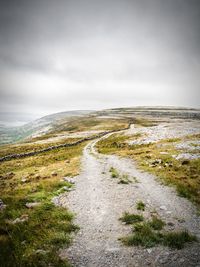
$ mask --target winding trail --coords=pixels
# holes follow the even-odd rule
[[[72,247],[60,250],[60,254],[62,258],[68,258],[71,262],[73,266],[96,267],[119,267],[168,266],[173,267],[182,266],[200,266],[200,249],[198,243],[189,244],[183,250],[172,250],[166,247],[158,246],[150,249],[146,249],[135,247],[126,247],[121,244],[118,238],[131,232],[130,227],[122,224],[118,219],[124,211],[137,212],[135,206],[138,200],[142,200],[146,205],[146,209],[143,213],[146,218],[149,218],[152,212],[156,210],[161,218],[167,223],[166,230],[186,229],[200,238],[200,219],[196,215],[196,210],[190,202],[177,196],[174,190],[159,183],[154,176],[139,170],[135,167],[132,161],[114,156],[106,156],[98,154],[93,147],[99,139],[90,142],[84,149],[82,161],[82,173],[74,179],[76,186],[74,191],[59,196],[57,202],[61,205],[68,208],[77,214],[75,222],[80,226],[80,231],[75,236]],[[133,183],[127,184],[118,184],[118,179],[111,178],[109,171],[110,167],[114,167],[122,174],[128,174]],[[138,183],[133,182],[135,176],[137,179]]]

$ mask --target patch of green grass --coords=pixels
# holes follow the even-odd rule
[[[186,231],[175,232],[167,233],[162,233],[159,231],[154,231],[151,226],[147,223],[144,223],[140,224],[136,224],[133,231],[133,234],[130,235],[126,237],[120,238],[120,239],[125,245],[130,246],[139,246],[146,247],[146,248],[155,246],[160,244],[161,245],[167,246],[171,248],[178,249],[182,249],[186,243],[194,241],[197,241],[197,238]]]
[[[179,249],[183,248],[185,243],[196,241],[197,241],[197,238],[193,235],[190,234],[186,231],[180,231],[182,232],[177,232],[165,233],[163,238],[163,242],[162,243],[166,246],[173,248]]]
[[[111,173],[111,177],[114,178],[118,178],[119,177],[119,173],[118,172],[115,168],[111,167],[109,171]]]
[[[123,174],[118,183],[119,184],[127,184],[131,183],[131,180],[130,180],[128,175],[124,174],[124,176]]]
[[[148,222],[149,225],[152,229],[157,230],[162,230],[165,225],[165,222],[161,220],[161,219],[156,216],[153,216],[151,221]]]
[[[126,224],[133,224],[133,233],[127,236],[120,238],[119,238],[122,242],[124,244],[128,246],[140,246],[148,248],[148,247],[152,247],[158,245],[162,245],[167,246],[171,248],[178,249],[180,249],[184,247],[185,243],[196,241],[198,241],[196,237],[195,236],[190,234],[186,231],[172,232],[165,232],[161,231],[163,228],[165,224],[162,220],[154,216],[151,221],[139,222],[136,223],[129,214],[124,214],[122,218],[119,219],[128,223]]]
[[[62,180],[66,173],[70,173],[72,177],[78,174],[80,165],[80,158],[84,144],[74,147],[58,149],[53,152],[43,153],[45,154],[18,160],[13,160],[1,163],[0,170],[1,177],[0,182],[1,198],[7,206],[4,210],[0,212],[0,266],[4,267],[38,267],[53,266],[57,267],[70,265],[67,261],[61,260],[57,254],[59,248],[63,246],[68,246],[71,241],[71,233],[78,230],[77,226],[73,224],[73,215],[66,209],[54,205],[51,201],[51,199],[64,191],[63,186],[71,187],[71,184]],[[25,205],[28,202],[39,202],[40,205],[28,210]],[[23,217],[29,218],[26,221],[13,224],[14,220]],[[22,183],[21,179],[26,176],[26,181]],[[70,162],[66,164],[65,160],[70,158]],[[56,170],[56,176],[51,174]],[[9,176],[8,171],[14,173]]]
[[[126,237],[121,238],[121,240],[125,245],[130,246],[134,245],[136,246],[151,247],[155,246],[155,245],[160,243],[162,240],[162,235],[159,234],[152,231],[151,227],[148,224],[144,223],[145,224],[140,224],[136,225],[135,232],[135,233],[130,235]]]
[[[121,218],[118,220],[120,220],[125,223],[127,224],[131,224],[143,221],[144,219],[145,218],[141,215],[128,213],[129,212],[125,212]]]
[[[145,203],[141,202],[143,201],[138,201],[136,205],[137,206],[137,210],[141,210],[144,211],[145,209]]]

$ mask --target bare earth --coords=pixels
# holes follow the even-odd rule
[[[163,185],[158,182],[154,176],[139,170],[135,167],[132,161],[114,156],[109,156],[99,155],[94,149],[95,143],[99,140],[91,142],[85,147],[82,160],[82,174],[74,178],[76,186],[74,191],[59,196],[55,201],[58,204],[68,208],[77,214],[76,222],[80,227],[80,231],[75,236],[73,244],[70,248],[63,249],[59,252],[62,258],[68,258],[71,262],[73,266],[101,267],[105,266],[118,267],[168,266],[172,267],[183,266],[181,267],[200,266],[200,249],[198,243],[186,245],[184,249],[180,250],[174,250],[161,246],[159,246],[149,249],[134,247],[126,247],[117,239],[131,232],[130,226],[123,225],[119,220],[124,211],[128,211],[134,213],[138,213],[135,207],[138,200],[142,200],[146,205],[146,209],[143,213],[146,218],[150,218],[151,212],[156,210],[160,217],[167,223],[166,230],[172,231],[186,229],[200,238],[200,219],[196,214],[195,208],[190,202],[183,198],[178,197],[174,189]],[[127,184],[118,184],[118,180],[111,178],[109,171],[110,167],[114,167],[122,174],[128,174],[134,183]],[[138,183],[135,183],[133,177],[137,177]]]

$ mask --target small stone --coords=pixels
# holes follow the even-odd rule
[[[12,224],[22,223],[26,221],[28,221],[29,217],[27,214],[23,214],[21,217],[17,218],[13,221],[12,220]]]
[[[170,211],[166,211],[166,214],[171,214],[173,212]]]
[[[147,253],[148,251],[149,255],[152,251],[152,249],[147,249]]]
[[[160,209],[163,210],[167,210],[166,206],[160,206]]]
[[[68,188],[68,192],[73,191],[75,189],[71,188]]]
[[[164,155],[168,155],[170,153],[166,152],[160,152],[160,154]]]
[[[34,202],[30,203],[26,203],[25,206],[30,209],[35,207],[41,204],[39,203],[41,202]]]
[[[64,185],[63,190],[68,191],[69,189],[66,185],[65,187]]]
[[[6,174],[6,178],[7,177],[11,178],[16,175],[12,172],[10,172]]]
[[[21,180],[22,184],[23,183],[27,182],[27,178],[25,177],[24,176]]]
[[[63,177],[63,180],[69,183],[74,184],[76,183],[71,179],[68,177]]]
[[[188,160],[183,160],[181,164],[183,165],[187,165],[191,162]]]
[[[0,210],[4,210],[2,209],[6,208],[6,206],[3,202],[1,198],[0,200]]]
[[[36,254],[40,254],[44,255],[48,253],[49,252],[42,249],[39,249],[35,251]]]
[[[53,176],[57,176],[58,174],[54,171],[50,174]]]
[[[174,226],[174,223],[170,222],[166,223],[170,226]]]
[[[41,177],[38,173],[35,177],[38,181]]]
[[[68,160],[65,161],[65,163],[69,164],[70,162],[69,158]]]

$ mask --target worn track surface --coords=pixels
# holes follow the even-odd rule
[[[150,218],[151,212],[156,210],[161,218],[167,223],[171,223],[167,227],[168,231],[186,229],[200,238],[200,221],[192,204],[185,199],[178,197],[173,189],[163,185],[158,182],[155,177],[139,170],[135,167],[132,161],[114,156],[106,156],[98,154],[94,148],[96,141],[91,141],[84,149],[82,161],[82,174],[74,178],[76,186],[74,191],[58,196],[57,203],[72,210],[76,215],[76,223],[80,226],[80,230],[74,239],[72,247],[60,250],[61,257],[69,259],[73,266],[94,266],[98,267],[109,266],[114,267],[137,266],[141,267],[146,266],[171,266],[175,267],[180,266],[200,266],[200,249],[198,243],[188,244],[183,250],[172,250],[168,248],[160,246],[149,249],[134,247],[126,247],[121,244],[118,238],[131,232],[131,228],[122,224],[118,219],[124,211],[136,212],[135,205],[138,200],[142,200],[146,205],[146,210],[142,213],[146,218]],[[115,168],[122,174],[128,174],[133,183],[127,184],[118,184],[118,179],[112,179],[109,170],[111,166]],[[137,177],[138,183],[135,183],[133,177]]]

